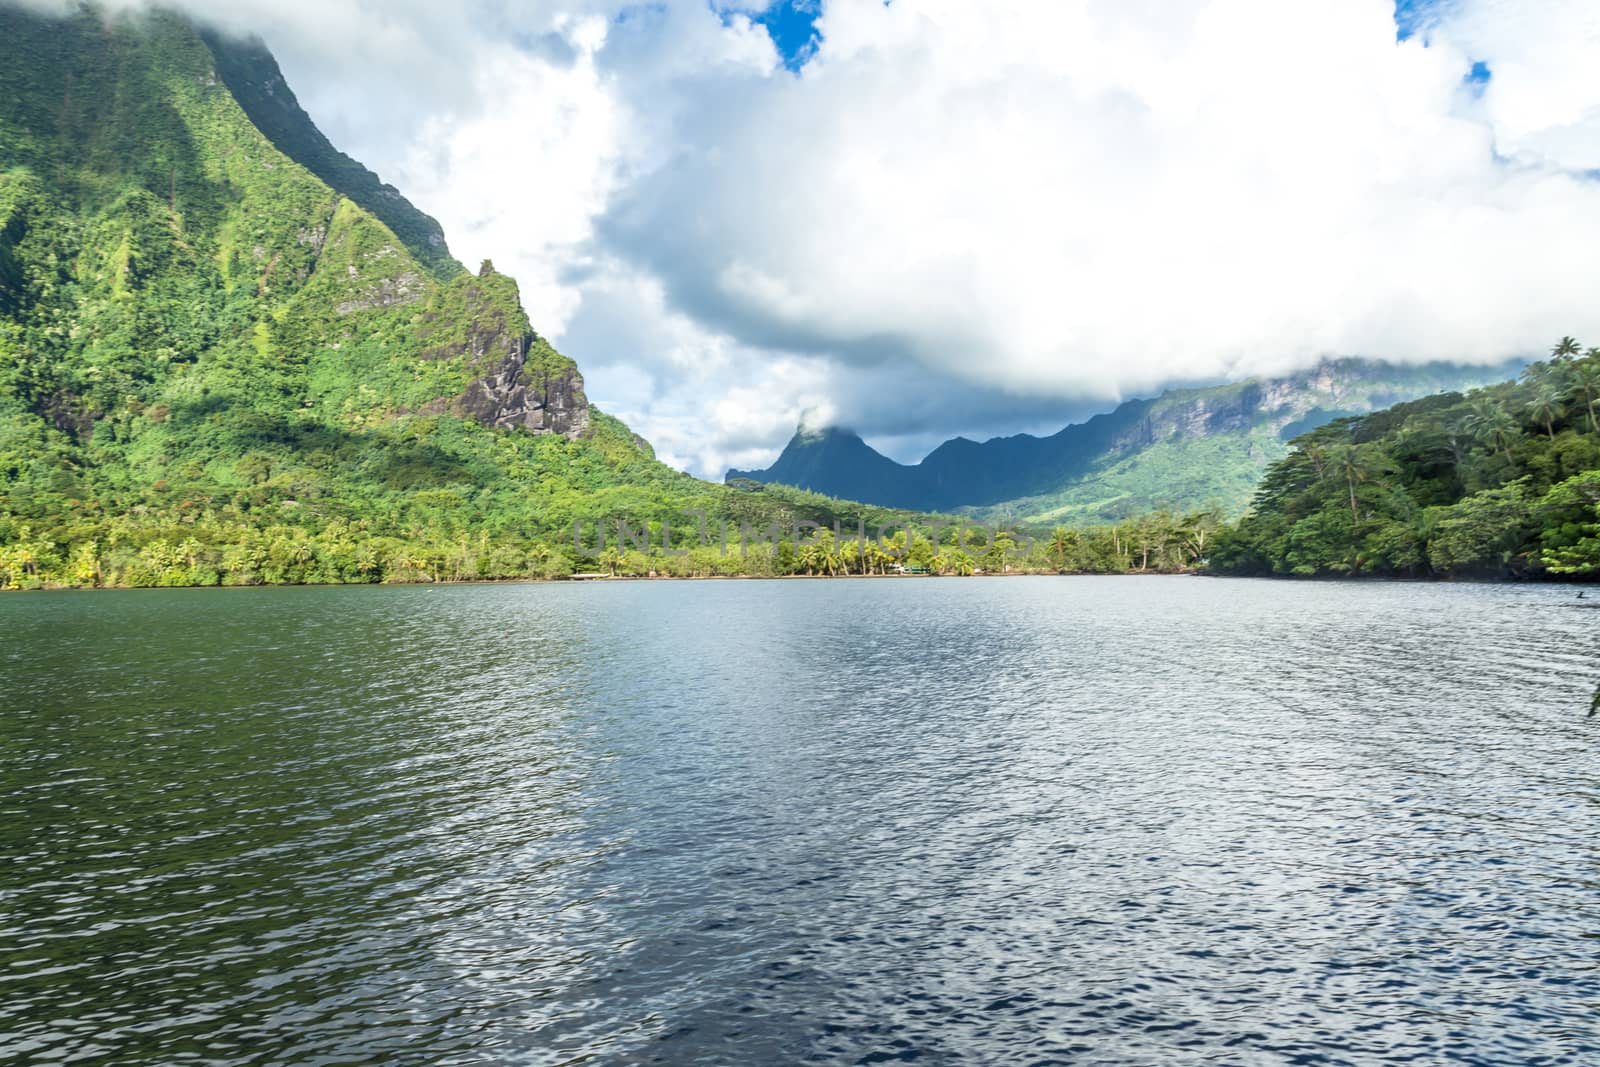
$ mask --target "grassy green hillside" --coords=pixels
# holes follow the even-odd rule
[[[1241,574],[1531,577],[1600,575],[1600,348],[1583,353],[1570,337],[1557,346],[1552,360],[1531,365],[1519,380],[1459,394],[1444,394],[1326,425],[1296,439],[1292,453],[1270,469],[1257,494],[1252,513],[1218,540],[1211,561],[1220,572]]]
[[[1264,424],[1228,433],[1199,438],[1170,437],[1129,453],[1104,457],[1076,481],[1057,492],[972,511],[981,520],[1081,526],[1121,521],[1157,510],[1181,511],[1208,507],[1231,517],[1242,513],[1253,493],[1262,470],[1289,450],[1272,426]]]
[[[577,368],[530,328],[514,282],[487,266],[473,275],[450,260],[432,222],[315,134],[298,108],[238,100],[277,71],[260,49],[207,40],[176,15],[47,18],[0,4],[0,584],[196,584],[556,575],[595,563],[570,547],[574,520],[678,518],[690,509],[736,523],[877,519],[886,513],[786,490],[745,491],[703,483],[663,466],[625,426],[589,407]]]

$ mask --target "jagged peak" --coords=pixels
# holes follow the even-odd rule
[[[856,430],[838,420],[838,415],[831,405],[823,404],[806,406],[800,410],[796,423],[795,436],[800,437],[859,436]]]

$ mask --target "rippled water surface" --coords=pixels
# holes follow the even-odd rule
[[[785,1063],[1166,1064],[1600,1064],[1600,718],[1584,718],[1600,665],[1599,618],[1559,588],[1070,578],[308,589],[5,595],[0,613],[0,1059],[118,1063]]]

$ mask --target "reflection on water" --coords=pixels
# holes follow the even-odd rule
[[[8,595],[0,608],[0,1058],[138,1063],[828,1062],[1021,1063],[1600,1063],[1600,720],[1583,718],[1599,664],[1594,617],[1555,588],[1085,578],[561,585]]]

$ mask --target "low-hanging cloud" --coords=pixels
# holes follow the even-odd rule
[[[764,346],[828,353],[845,360],[909,362],[954,377],[1020,390],[1113,395],[1170,381],[1284,368],[1335,352],[1420,359],[1498,360],[1562,331],[1595,327],[1593,240],[1600,231],[1600,185],[1582,172],[1599,124],[1561,91],[1519,89],[1513,72],[1481,85],[1466,79],[1475,62],[1497,63],[1496,8],[1468,5],[1421,37],[1397,43],[1391,6],[1377,2],[1281,3],[1240,0],[1132,7],[1120,1],[1041,4],[832,3],[822,19],[823,44],[798,78],[711,81],[675,156],[620,190],[600,228],[611,247],[664,280],[673,303],[707,325]],[[1501,95],[1517,95],[1515,131],[1502,139],[1496,123]],[[1562,33],[1554,8],[1547,27],[1516,19],[1522,33]],[[1470,52],[1449,35],[1458,18],[1473,29]],[[1548,100],[1556,127],[1540,127],[1538,102]]]
[[[1600,230],[1599,10],[1588,0],[1447,0],[1424,10],[1411,37],[1399,41],[1390,0],[996,0],[826,0],[815,51],[791,74],[762,27],[726,5],[479,1],[457,10],[417,2],[185,0],[196,14],[267,37],[303,102],[334,139],[440,218],[463,259],[490,256],[520,277],[534,320],[586,367],[593,393],[658,442],[665,458],[703,473],[771,458],[803,409],[853,421],[863,432],[918,437],[905,397],[921,398],[927,434],[995,428],[1008,408],[1027,424],[1088,399],[1109,400],[1178,383],[1289,370],[1330,354],[1488,362],[1538,349],[1563,332],[1600,337],[1594,249]]]

